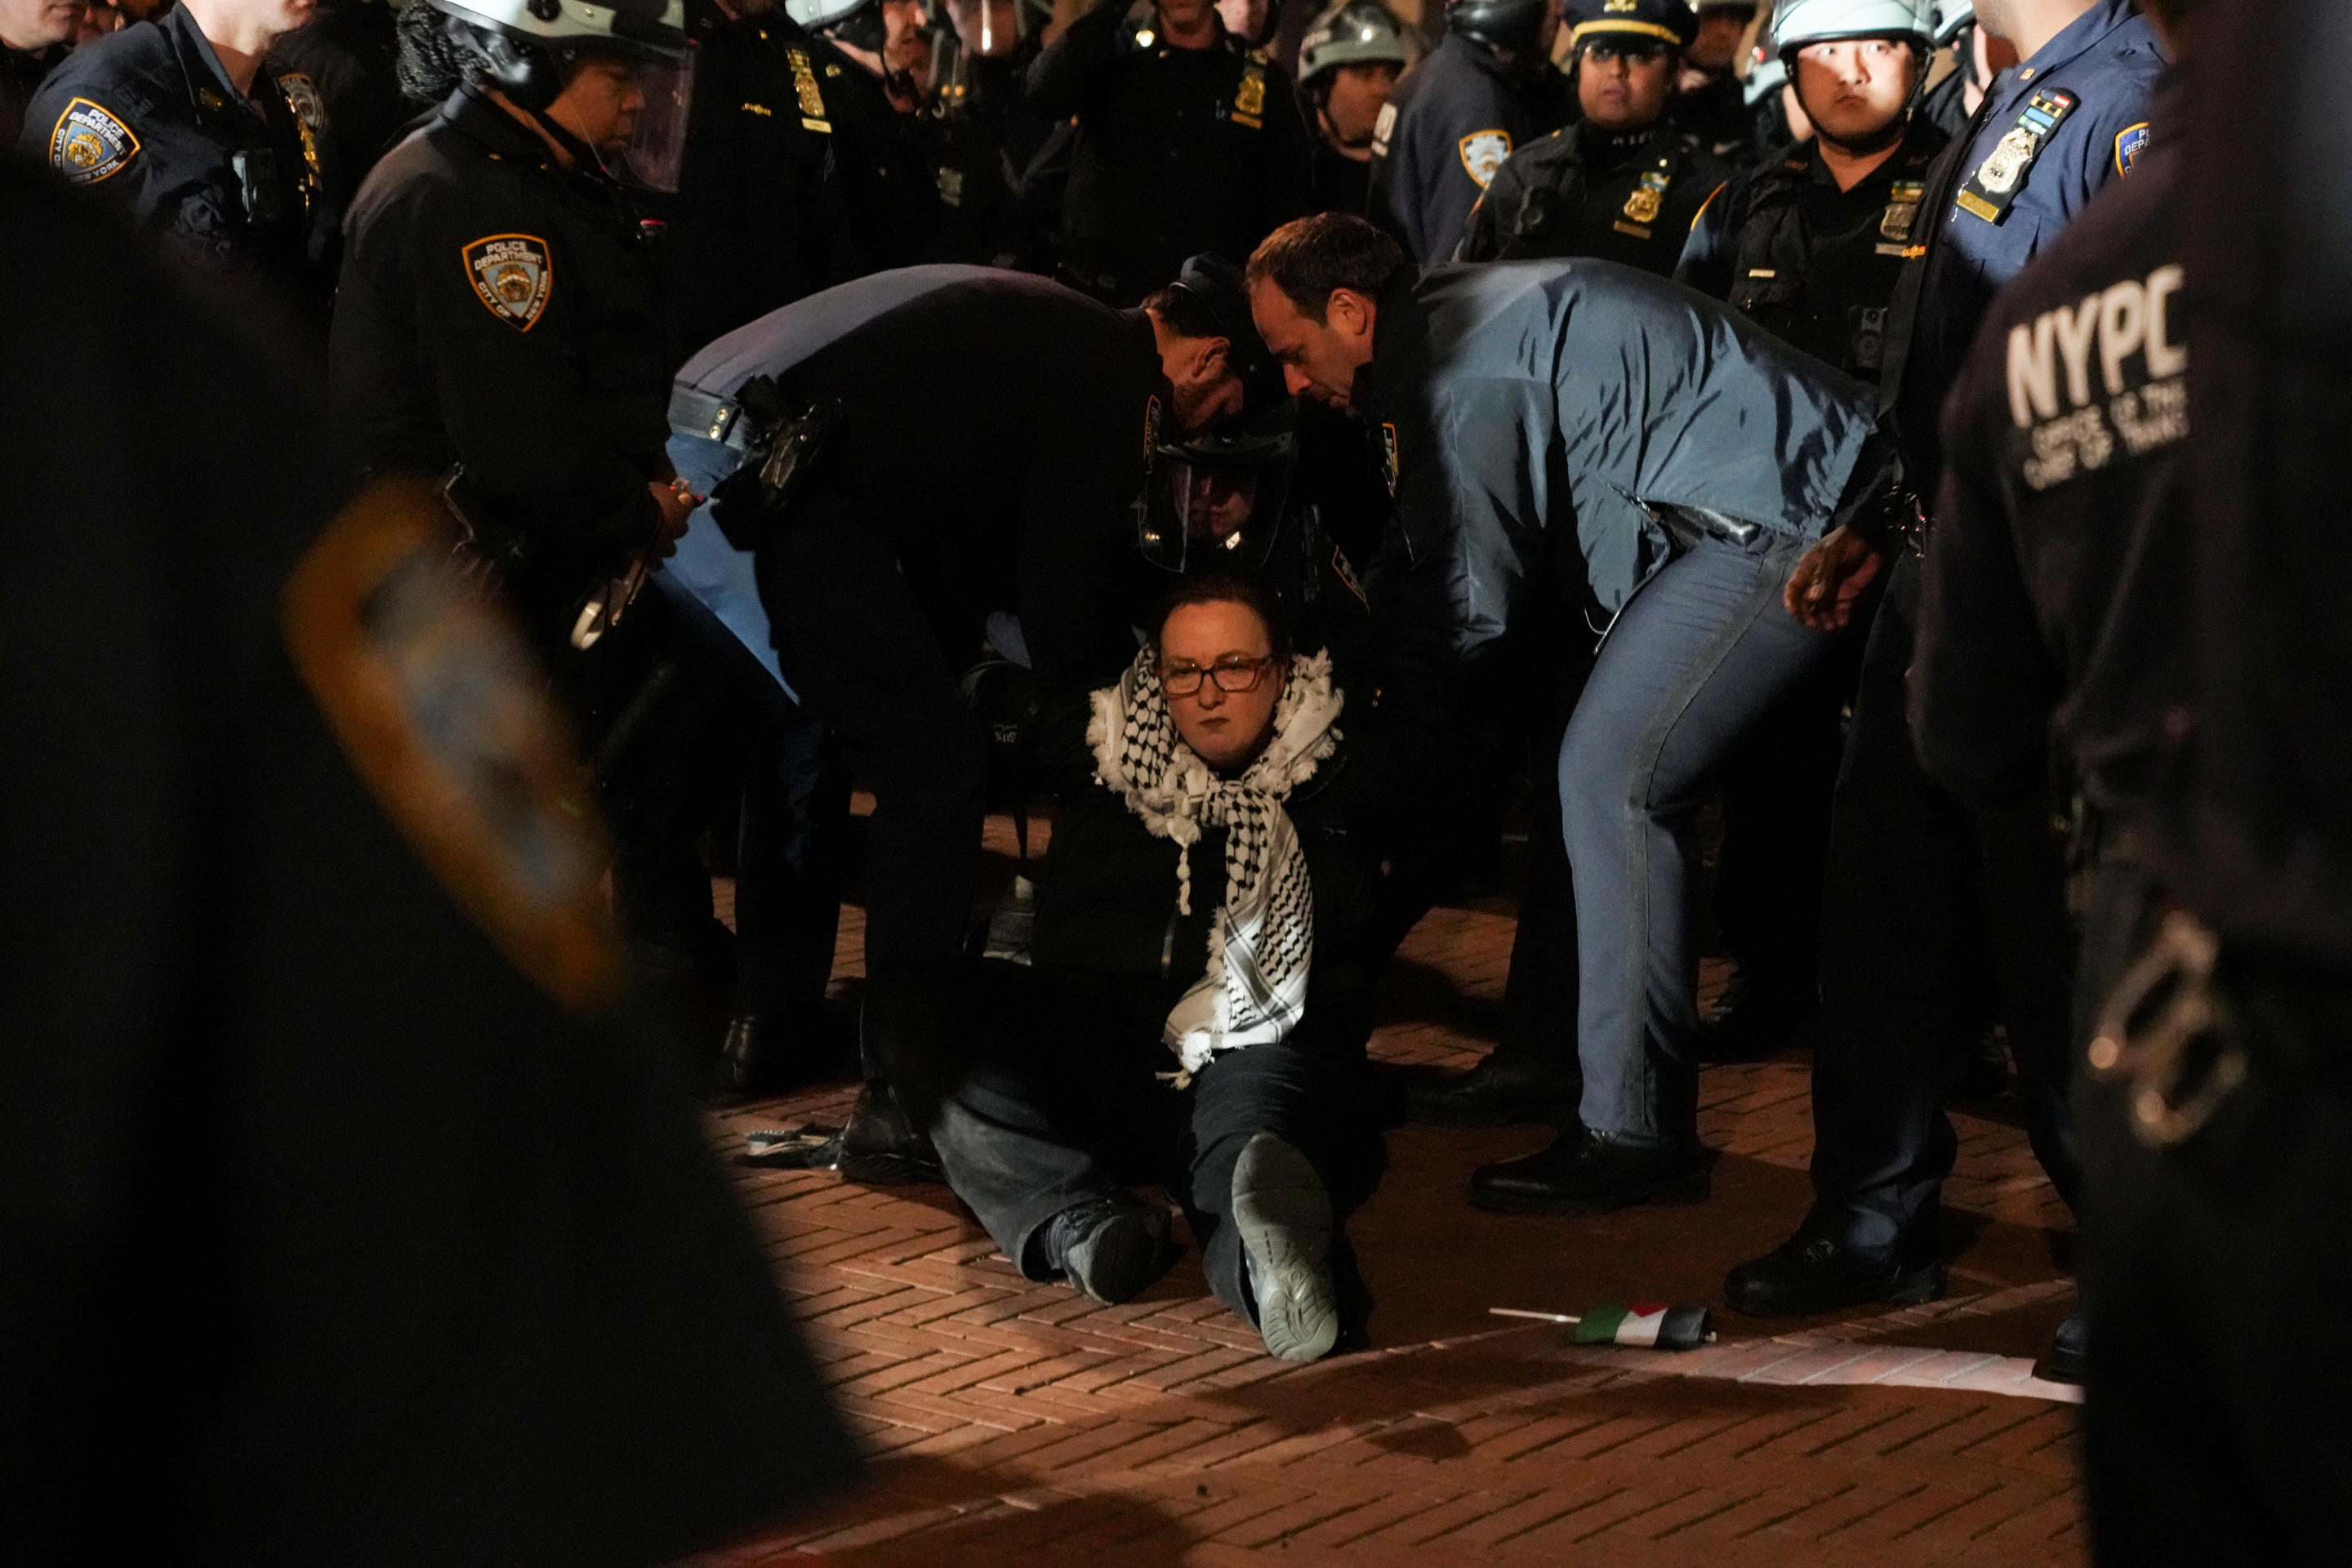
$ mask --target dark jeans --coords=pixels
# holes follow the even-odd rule
[[[1709,538],[1678,555],[1644,585],[1613,623],[1569,724],[1559,754],[1559,796],[1574,895],[1580,994],[1576,1038],[1584,1083],[1580,1116],[1597,1133],[1677,1142],[1695,1136],[1696,1110],[1694,830],[1697,812],[1727,758],[1835,649],[1835,637],[1804,627],[1781,607],[1780,591],[1802,542],[1767,535],[1744,547]]]
[[[2074,1099],[2084,1168],[2080,1276],[2091,1357],[2084,1422],[2094,1558],[2102,1564],[2262,1568],[2342,1563],[2344,1520],[2352,1517],[2352,1085],[2339,1067],[2325,1074],[2295,1069],[2257,1050],[2248,1080],[2187,1143],[2161,1152],[2144,1146],[2130,1130],[2126,1087],[2086,1080]],[[2119,969],[2150,924],[2147,889],[2103,877],[2084,962]],[[2333,1022],[2314,1026],[2292,982],[2232,997],[2273,1031],[2302,1033],[2315,1055],[2343,1062],[2347,1009],[2337,982]]]
[[[1906,716],[1906,674],[1911,661],[1918,582],[1916,559],[1906,555],[1897,564],[1871,630],[1835,795],[1821,952],[1823,1005],[1813,1071],[1816,1215],[1842,1226],[1845,1244],[1874,1252],[1892,1248],[1933,1219],[1940,1186],[1957,1157],[1957,1139],[1942,1104],[1974,1058],[1976,982],[1987,948],[2022,1089],[2029,1138],[2044,1169],[2071,1202],[2076,1184],[2065,1109],[2074,940],[2065,908],[2063,856],[2039,801],[2002,816],[1977,816],[1929,779],[1918,763]]]
[[[923,1082],[928,1064],[885,1063],[916,1121],[928,1126],[952,1187],[1026,1278],[1049,1279],[1043,1227],[1070,1205],[1135,1185],[1161,1184],[1182,1203],[1212,1289],[1234,1311],[1256,1323],[1238,1235],[1229,1219],[1234,1166],[1252,1135],[1274,1131],[1303,1152],[1323,1177],[1340,1214],[1368,1194],[1377,1176],[1379,1138],[1360,1113],[1360,1063],[1295,1035],[1284,1042],[1228,1053],[1211,1062],[1181,1090],[1154,1076],[1179,1068],[1160,1032],[1180,989],[1166,983],[986,961],[973,964],[960,1016],[967,1021],[963,1053],[935,1084]]]

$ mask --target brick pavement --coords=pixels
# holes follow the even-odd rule
[[[1866,1565],[2079,1563],[2084,1557],[2073,1407],[2027,1365],[2072,1300],[2053,1260],[2068,1223],[2016,1126],[1995,1110],[1965,1116],[1952,1203],[1953,1293],[1927,1308],[1770,1326],[1725,1316],[1718,1344],[1687,1356],[1564,1346],[1559,1329],[1491,1319],[1491,1304],[1571,1311],[1606,1299],[1718,1300],[1723,1269],[1778,1241],[1803,1208],[1811,1130],[1801,1058],[1707,1070],[1702,1131],[1723,1153],[1708,1204],[1578,1219],[1482,1215],[1461,1198],[1471,1167],[1536,1146],[1542,1131],[1406,1129],[1391,1135],[1391,1172],[1351,1228],[1376,1298],[1372,1350],[1297,1369],[1265,1359],[1253,1332],[1213,1299],[1190,1258],[1141,1300],[1113,1309],[1020,1278],[943,1187],[858,1188],[828,1173],[741,1171],[741,1189],[872,1465],[865,1488],[760,1540],[707,1558],[703,1568],[809,1563],[811,1552],[845,1565],[1349,1564]],[[1505,905],[1435,910],[1402,952],[1374,1053],[1386,1062],[1461,1068],[1491,1040],[1512,927]],[[730,1154],[751,1128],[841,1117],[851,1089],[836,1084],[719,1116],[714,1131]],[[856,972],[856,919],[843,931],[843,973]]]

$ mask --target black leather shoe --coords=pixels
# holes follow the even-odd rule
[[[2064,1321],[2056,1331],[2048,1348],[2034,1367],[2034,1376],[2047,1382],[2080,1385],[2085,1381],[2087,1368],[2085,1324],[2082,1314],[2078,1310]]]
[[[1708,1196],[1711,1152],[1694,1143],[1663,1148],[1636,1147],[1573,1127],[1543,1151],[1514,1161],[1480,1167],[1472,1177],[1469,1194],[1475,1206],[1508,1213],[1595,1214],[1643,1203],[1697,1203]]]
[[[1770,982],[1752,984],[1745,976],[1735,974],[1711,1015],[1702,1024],[1696,1045],[1696,1059],[1711,1064],[1762,1060],[1787,1046],[1816,1010],[1812,998],[1798,987]]]
[[[714,1073],[714,1089],[724,1096],[751,1096],[778,1080],[789,1047],[780,1018],[768,1013],[739,1013],[730,1019]]]
[[[1769,1255],[1734,1268],[1726,1278],[1726,1299],[1734,1310],[1758,1317],[1803,1316],[1869,1303],[1916,1304],[1941,1298],[1948,1283],[1942,1262],[1859,1251],[1810,1223]]]
[[[1442,1083],[1412,1086],[1407,1092],[1412,1121],[1423,1123],[1464,1126],[1491,1126],[1519,1122],[1558,1122],[1573,1117],[1580,1094],[1580,1079],[1570,1068],[1567,1072],[1523,1055],[1497,1049],[1467,1072]]]
[[[886,1080],[867,1080],[841,1134],[840,1173],[845,1179],[866,1184],[887,1184],[944,1181],[943,1170],[929,1136],[914,1127]]]

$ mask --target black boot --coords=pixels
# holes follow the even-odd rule
[[[1165,1274],[1174,1258],[1168,1212],[1122,1192],[1079,1202],[1049,1220],[1044,1244],[1049,1262],[1086,1295],[1108,1306],[1132,1300]]]
[[[1414,1086],[1407,1091],[1412,1120],[1422,1123],[1465,1126],[1491,1126],[1519,1122],[1558,1122],[1573,1117],[1581,1091],[1580,1076],[1571,1062],[1565,1069],[1537,1059],[1528,1054],[1497,1048],[1467,1072],[1438,1084]]]
[[[1711,1152],[1695,1142],[1651,1148],[1596,1135],[1580,1126],[1570,1128],[1543,1151],[1514,1161],[1480,1167],[1470,1180],[1471,1202],[1479,1207],[1507,1212],[1566,1214],[1596,1214],[1646,1202],[1696,1203],[1708,1196]]]
[[[866,1081],[841,1134],[840,1173],[845,1179],[869,1185],[944,1181],[943,1170],[929,1137],[912,1124],[887,1080],[874,1079]]]
[[[2079,1385],[2084,1382],[2087,1373],[2085,1324],[2079,1309],[2060,1324],[2048,1348],[2034,1367],[2034,1377],[2048,1382]]]
[[[779,1018],[770,1013],[753,1012],[736,1014],[730,1022],[714,1074],[714,1088],[721,1096],[752,1097],[778,1080],[788,1047]]]
[[[1843,1240],[1836,1220],[1811,1215],[1794,1236],[1766,1257],[1735,1267],[1726,1278],[1726,1298],[1734,1310],[1758,1317],[1803,1316],[1871,1303],[1915,1304],[1940,1299],[1947,1287],[1945,1268],[1927,1246],[1907,1243],[1885,1253],[1856,1248]]]

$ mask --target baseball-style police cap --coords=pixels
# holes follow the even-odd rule
[[[1256,331],[1241,268],[1222,256],[1204,252],[1189,258],[1183,265],[1176,284],[1204,305],[1229,342],[1229,359],[1243,381],[1248,408],[1254,411],[1281,401],[1286,395],[1280,369]]]
[[[1595,39],[1627,40],[1646,38],[1679,51],[1689,47],[1697,34],[1697,16],[1685,0],[1569,0],[1562,12],[1574,46],[1580,47]]]

